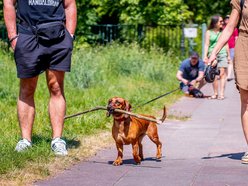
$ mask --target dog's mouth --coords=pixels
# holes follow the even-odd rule
[[[110,115],[119,116],[123,114],[121,113],[119,113],[114,110],[119,108],[115,108],[112,106],[107,106],[107,113],[106,114],[108,118]]]
[[[107,114],[106,112],[107,117],[108,117],[114,113],[114,108],[108,107],[107,108]]]

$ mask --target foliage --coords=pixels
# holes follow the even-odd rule
[[[197,0],[184,0],[184,3],[187,4],[187,5],[189,9],[193,13],[191,17],[190,16],[190,20],[195,23],[201,23],[206,22],[206,24],[209,20],[209,17],[215,14],[219,14],[223,16],[230,14],[231,9],[230,4],[230,0],[224,0],[220,1],[212,0],[205,1]]]
[[[153,0],[149,1],[145,0],[111,0],[113,1],[105,0],[77,0],[78,18],[77,35],[87,35],[90,31],[88,25],[99,24],[136,24],[155,25],[162,24],[173,25],[177,25],[183,22],[190,23],[192,22],[200,24],[204,22],[208,22],[211,15],[216,14],[220,14],[224,16],[230,13],[230,0],[217,1],[213,0],[204,1],[200,0]],[[4,24],[3,18],[3,14],[2,10],[3,5],[3,1],[0,1],[0,24]]]
[[[167,24],[174,25],[179,23],[188,19],[191,13],[187,10],[187,6],[181,3],[181,0],[154,0],[150,1],[142,0],[135,1],[129,0],[121,0],[121,2],[120,2],[123,7],[121,14],[120,19],[123,23],[138,24],[136,23],[150,25],[163,24]]]
[[[3,15],[3,1],[0,1],[0,24],[1,26],[4,22]]]

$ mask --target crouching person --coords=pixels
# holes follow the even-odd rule
[[[205,66],[204,62],[200,59],[198,53],[196,52],[192,52],[189,58],[184,60],[181,64],[178,71],[176,76],[177,78],[180,82],[180,89],[187,95],[191,95],[194,97],[201,98],[204,96],[200,89],[205,83],[204,82],[204,72]]]

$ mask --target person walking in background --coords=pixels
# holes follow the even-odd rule
[[[214,65],[213,62],[217,57],[218,53],[220,52],[222,48],[228,41],[232,35],[240,20],[239,32],[239,36],[236,42],[235,48],[234,61],[234,68],[235,82],[238,89],[240,93],[241,107],[241,119],[244,135],[248,145],[248,72],[248,57],[247,53],[248,49],[248,24],[247,26],[248,18],[248,13],[247,8],[241,8],[240,4],[240,0],[231,0],[232,11],[231,12],[229,22],[223,32],[212,52],[208,62],[209,66],[210,64]],[[248,153],[247,151],[241,159],[242,163],[248,163]]]
[[[192,86],[198,89],[199,89],[204,85],[204,81],[203,79],[204,75],[204,71],[205,67],[204,63],[199,57],[198,53],[196,52],[191,52],[190,57],[191,58],[186,59],[182,62],[176,75],[176,77],[180,82],[180,89],[186,94],[190,94],[190,86]]]
[[[66,105],[64,94],[64,80],[65,72],[70,70],[74,34],[76,27],[77,16],[76,4],[75,0],[32,1],[22,0],[4,0],[4,18],[8,34],[9,41],[14,51],[14,58],[16,63],[17,73],[17,77],[20,78],[20,87],[17,105],[18,119],[21,130],[21,135],[22,139],[17,143],[15,150],[19,152],[25,151],[32,146],[32,130],[35,117],[35,108],[34,95],[38,80],[39,74],[45,71],[47,84],[49,90],[50,96],[49,104],[48,108],[52,130],[52,135],[51,148],[56,155],[67,155],[66,142],[61,138],[63,130]],[[17,19],[19,24],[16,24]]]
[[[220,81],[220,89],[218,92],[219,86],[218,82],[218,78],[216,75],[213,85],[214,94],[209,98],[212,99],[216,99],[223,100],[224,98],[226,80],[228,63],[229,49],[227,45],[226,46],[222,48],[217,57],[217,62],[218,68],[220,71],[219,79]],[[206,63],[208,62],[208,58],[212,52],[212,51],[216,44],[222,32],[223,24],[223,19],[220,15],[215,15],[211,17],[211,19],[210,24],[207,31],[206,32],[205,40],[204,53],[204,62]]]
[[[227,81],[229,81],[233,80],[233,67],[234,53],[235,43],[238,37],[238,30],[239,29],[235,28],[233,33],[228,41],[228,43],[230,55],[231,60],[228,61],[228,68],[227,77]],[[229,17],[231,16],[227,15],[224,20],[224,28],[225,28],[229,21]]]

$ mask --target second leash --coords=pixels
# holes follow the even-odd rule
[[[163,97],[168,95],[172,93],[178,91],[176,90],[180,90],[180,87],[177,88],[173,90],[163,94],[155,98],[140,105],[136,107],[135,108],[135,109],[143,106],[156,100]]]

